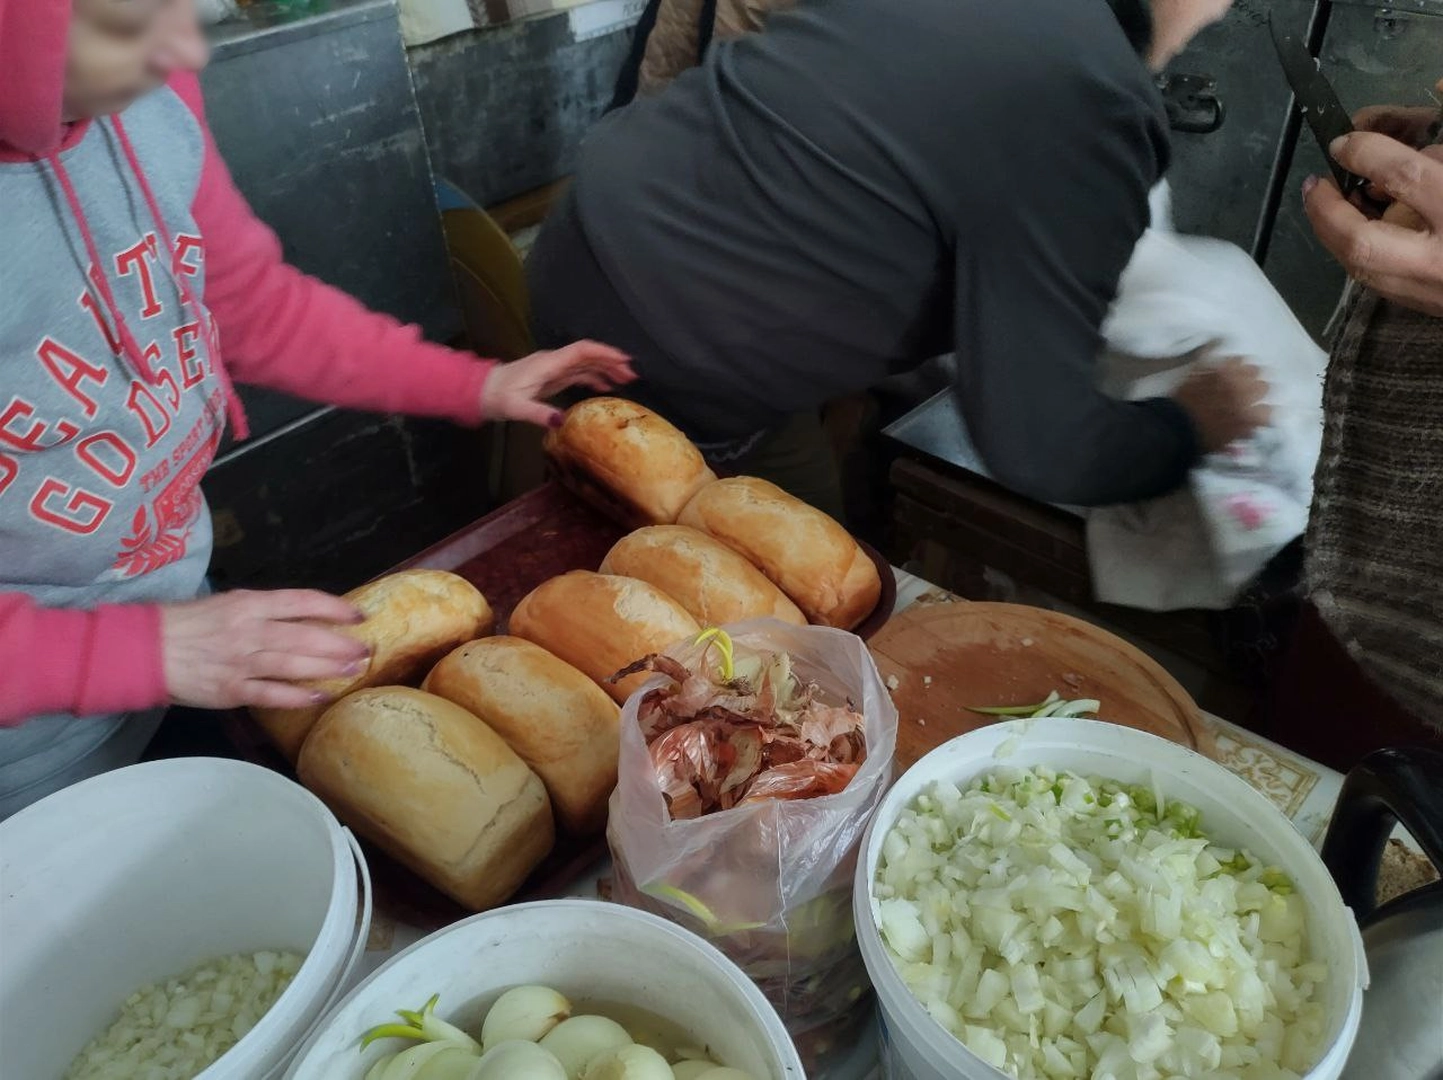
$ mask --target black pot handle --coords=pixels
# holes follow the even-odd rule
[[[1344,901],[1360,920],[1375,910],[1377,879],[1386,842],[1396,825],[1401,824],[1413,837],[1433,864],[1443,870],[1443,750],[1419,746],[1379,750],[1369,755],[1346,776],[1322,849],[1322,858],[1336,882]]]

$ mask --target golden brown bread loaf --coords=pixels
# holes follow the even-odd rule
[[[716,478],[698,451],[685,435],[659,415],[635,403],[616,398],[601,397],[584,400],[567,411],[563,425],[546,436],[545,448],[569,486],[629,527],[675,523],[678,514],[697,491]]]
[[[307,683],[333,699],[365,687],[416,682],[438,659],[462,643],[490,632],[494,616],[484,596],[469,582],[455,574],[437,570],[406,570],[381,577],[344,595],[368,617],[365,622],[353,627],[336,628],[371,645],[372,651],[366,671],[354,677]],[[252,714],[274,743],[294,764],[309,733],[329,705],[329,701],[310,708],[289,710],[255,709]]]
[[[846,530],[831,518],[763,479],[740,477],[720,480],[702,489],[682,512],[678,523],[704,531],[744,556],[796,603],[811,622],[850,630],[873,611],[881,595],[881,581],[875,564]]]
[[[754,618],[774,618],[797,625],[806,625],[807,620],[799,608],[758,569],[727,545],[691,527],[672,525],[644,527],[623,538],[609,551],[599,571],[649,582],[679,602],[702,626],[720,626]]]
[[[441,660],[428,676],[422,688],[460,706],[484,720],[545,783],[559,825],[574,835],[591,835],[606,827],[608,797],[616,784],[619,743],[619,707],[584,673],[533,643],[515,637],[499,636],[466,643]]]
[[[698,635],[701,626],[676,601],[653,586],[634,579],[575,570],[545,582],[521,600],[510,616],[509,633],[537,644],[581,671],[604,688],[616,702],[623,703],[629,695],[649,677],[643,672],[610,685],[609,676],[647,655]]]
[[[342,821],[460,903],[478,912],[501,904],[513,894],[553,847],[554,826],[544,784],[489,726],[469,712],[441,698],[411,688],[385,687],[359,691],[332,705],[316,725],[300,755],[298,771],[302,782],[326,802]]]

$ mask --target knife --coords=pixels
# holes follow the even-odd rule
[[[1321,71],[1317,61],[1308,51],[1304,42],[1274,21],[1270,11],[1268,21],[1275,48],[1296,103],[1319,145],[1334,177],[1345,196],[1366,188],[1368,181],[1349,172],[1333,159],[1328,149],[1334,140],[1355,130],[1348,113],[1344,109],[1331,85]]]

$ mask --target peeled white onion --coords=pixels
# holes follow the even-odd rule
[[[543,986],[521,986],[509,990],[502,994],[488,1012],[482,1025],[481,1040],[484,1049],[489,1050],[499,1043],[515,1040],[537,1043],[560,1023],[571,1016],[572,1005],[562,994]]]
[[[379,1059],[366,1073],[364,1080],[384,1080],[386,1070],[395,1059],[397,1055],[392,1054]]]
[[[660,1053],[644,1045],[633,1044],[606,1051],[588,1063],[582,1074],[582,1080],[674,1080],[673,1068]]]
[[[567,1080],[566,1072],[555,1056],[535,1043],[522,1040],[506,1040],[498,1043],[486,1052],[474,1069],[471,1080]]]
[[[753,1080],[751,1075],[740,1070],[724,1067],[714,1067],[709,1070],[700,1074],[696,1080]]]
[[[455,1045],[444,1046],[444,1050],[428,1061],[416,1080],[472,1080],[474,1074],[479,1068],[479,1058],[475,1052]]]
[[[703,1076],[715,1070],[719,1067],[713,1062],[706,1060],[681,1061],[671,1067],[676,1080],[699,1080]]]
[[[446,1043],[435,1042],[418,1044],[396,1054],[380,1077],[380,1080],[416,1080],[427,1064],[441,1053],[452,1048]]]
[[[606,1051],[631,1044],[633,1040],[624,1027],[609,1018],[598,1016],[575,1016],[561,1022],[540,1040],[541,1047],[549,1051],[561,1062],[570,1080],[578,1080],[588,1063]]]

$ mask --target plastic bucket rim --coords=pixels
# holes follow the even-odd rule
[[[1327,910],[1330,919],[1345,929],[1353,947],[1343,959],[1351,978],[1339,985],[1348,995],[1347,1006],[1336,1019],[1335,1033],[1303,1080],[1336,1077],[1346,1063],[1361,1023],[1362,993],[1369,979],[1359,928],[1314,848],[1286,815],[1246,781],[1206,755],[1150,733],[1098,720],[1042,718],[1010,720],[987,725],[939,744],[902,773],[883,798],[862,839],[854,881],[853,908],[858,943],[877,994],[879,1011],[888,1027],[907,1033],[938,1052],[937,1061],[961,1051],[966,1055],[970,1075],[1009,1080],[1011,1076],[987,1064],[930,1016],[902,980],[881,939],[871,885],[883,838],[902,808],[934,780],[934,766],[953,755],[964,741],[996,748],[975,754],[973,772],[955,777],[963,781],[990,767],[1006,767],[1010,762],[997,752],[1012,739],[1053,735],[1069,749],[1124,759],[1122,750],[1103,744],[1108,738],[1149,748],[1171,762],[1154,762],[1152,766],[1176,773],[1183,763],[1201,770],[1227,790],[1228,797],[1242,800],[1283,826],[1291,856],[1319,871],[1325,894],[1312,901],[1312,911]],[[894,1049],[914,1042],[892,1038],[888,1041]],[[909,782],[909,776],[928,774],[927,780]]]
[[[293,1080],[326,1035],[330,1025],[341,1010],[417,951],[443,937],[484,920],[504,915],[529,915],[541,910],[549,911],[568,910],[604,913],[603,917],[617,917],[645,925],[707,958],[738,992],[780,1060],[783,1076],[789,1080],[804,1080],[806,1075],[795,1047],[778,1014],[753,981],[714,945],[685,928],[649,912],[606,901],[572,897],[565,897],[504,906],[478,913],[434,931],[390,958],[347,992],[326,1015],[295,1054],[283,1077]]]
[[[197,1075],[197,1080],[226,1080],[230,1075],[250,1076],[258,1067],[269,1072],[293,1050],[303,1035],[321,1016],[356,933],[357,893],[355,858],[343,827],[324,803],[308,790],[269,768],[233,759],[202,756],[141,762],[88,778],[41,799],[0,824],[0,840],[79,798],[121,798],[143,780],[158,785],[181,779],[196,786],[193,790],[204,793],[216,784],[228,785],[231,791],[253,788],[256,797],[287,801],[298,813],[320,824],[330,851],[330,899],[295,977],[278,998],[239,1041]],[[317,870],[322,864],[319,859],[307,864],[307,870]]]

